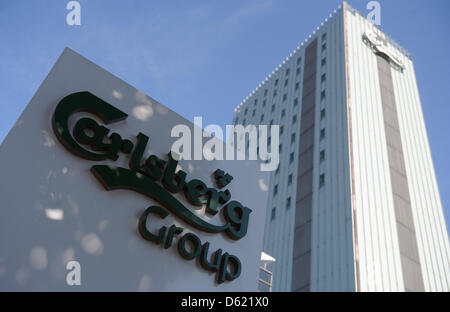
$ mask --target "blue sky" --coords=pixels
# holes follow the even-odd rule
[[[1,0],[0,7],[0,142],[2,141],[65,47],[68,46],[190,120],[195,116],[203,116],[203,124],[216,124],[223,125],[231,123],[233,109],[251,91],[308,35],[342,2],[333,0],[309,1],[275,0],[233,1],[195,1],[81,0],[81,26],[67,26],[66,21],[66,0],[42,0],[38,1]],[[410,52],[413,56],[426,125],[447,222],[450,225],[450,164],[448,160],[450,124],[447,119],[450,115],[450,35],[450,0],[400,0],[392,1],[381,1],[381,28]],[[366,0],[355,0],[348,3],[364,14],[368,13]]]

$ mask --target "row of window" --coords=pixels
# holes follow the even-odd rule
[[[323,187],[325,183],[325,175],[323,172],[319,177],[319,188]],[[291,203],[291,197],[288,197],[286,203],[286,210],[290,209]],[[273,208],[272,209],[271,216],[271,220],[275,219],[276,213],[276,207],[275,207]],[[292,183],[292,175],[291,173],[288,177],[288,185],[291,185]],[[274,195],[272,196],[276,196],[278,192],[278,185],[275,185],[274,190]]]
[[[325,101],[325,90],[322,90],[320,96],[321,101]],[[324,72],[321,77],[321,81],[323,84],[326,80],[326,75]],[[294,107],[298,105],[298,98],[294,98]],[[274,112],[276,107],[274,103],[271,107],[271,112]],[[283,101],[284,103],[287,99],[287,94],[283,94]],[[284,108],[281,112],[281,117],[285,117],[285,110]],[[264,114],[263,113],[260,117],[260,122],[263,122],[264,118]],[[248,111],[248,106],[244,111],[244,116],[247,115]],[[256,109],[253,109],[252,114],[253,118],[256,114]],[[244,117],[243,122],[244,127],[247,119],[245,118]],[[299,85],[297,82],[296,85],[296,91],[299,87]],[[294,123],[296,122],[296,116],[294,116],[293,124]],[[263,107],[265,106],[266,102],[264,99],[263,103]],[[321,119],[324,117],[321,111]],[[257,103],[257,99],[255,99],[255,103]],[[237,117],[236,120],[237,122]]]
[[[325,109],[322,109],[320,113],[320,120],[324,119],[325,117]],[[295,124],[297,121],[297,116],[295,113],[292,118],[292,124]],[[281,112],[281,117],[284,117],[286,113],[284,108]],[[262,114],[260,118],[260,122],[263,122],[264,120],[264,114]],[[243,121],[243,126],[245,126],[246,121],[245,117]],[[273,119],[271,119],[269,125],[273,125]],[[280,126],[280,135],[282,134],[282,130],[281,130],[283,126]],[[253,114],[254,116],[254,113]]]
[[[326,42],[324,42],[326,38],[326,34],[325,32],[322,36],[322,52],[326,51]],[[321,65],[322,67],[326,65],[326,57],[321,58]],[[279,78],[277,78],[274,83],[274,87],[278,86],[279,80]],[[297,67],[296,71],[296,75],[297,77],[300,73],[300,67]],[[301,61],[301,57],[297,57],[297,65],[300,65]],[[286,88],[290,79],[286,78],[284,84]],[[295,90],[299,90],[299,82],[296,82],[295,86]],[[323,74],[320,81],[324,82],[326,78],[325,74]],[[290,72],[290,68],[287,68],[285,74],[287,76],[288,76]],[[264,91],[264,97],[266,97],[268,93],[267,87]],[[287,95],[286,92],[283,96],[283,102],[287,99]],[[256,106],[258,102],[258,99],[254,99],[254,106]],[[277,89],[275,89],[273,94],[274,98],[277,94]],[[266,102],[264,99],[263,103],[263,107],[265,106]],[[246,108],[245,113],[246,114],[248,110],[248,108]]]
[[[288,197],[286,201],[286,210],[289,210],[291,207],[291,197]],[[274,220],[276,216],[276,207],[274,207],[273,209],[272,207],[271,216],[271,220]]]
[[[319,178],[319,189],[323,187],[325,183],[325,175],[324,173],[320,173]],[[325,160],[325,151],[323,148],[319,153],[319,163],[323,163]],[[326,38],[326,34],[325,32],[322,36],[322,53],[326,51],[326,43],[323,42]],[[320,133],[320,141],[324,140],[325,138],[325,128],[321,128]],[[324,103],[325,99],[325,90],[324,87],[322,91],[321,89],[321,104]],[[325,117],[325,108],[321,108],[320,115],[320,120],[323,120]],[[321,84],[324,85],[326,81],[326,73],[321,74]],[[326,57],[321,58],[321,67],[324,67],[326,64]]]
[[[290,209],[291,207],[291,197],[288,197],[286,201],[286,210]],[[274,207],[273,209],[272,207],[271,218],[272,220],[275,219],[276,213],[276,207]]]
[[[323,150],[321,150],[319,154],[319,163],[323,163],[325,160],[325,151]],[[294,152],[291,152],[290,155],[289,160],[289,164],[292,164],[294,161]],[[288,179],[288,185],[289,187],[292,183],[292,174],[289,174]],[[274,196],[277,195],[278,191],[278,185],[275,185],[274,190]],[[275,173],[277,175],[279,172],[279,167],[278,167]],[[279,145],[280,152],[281,152],[282,144]]]
[[[301,71],[301,67],[297,67],[296,70],[296,77],[298,77],[299,76]],[[287,87],[289,83],[289,78],[285,78],[284,83],[284,87]],[[279,83],[279,78],[276,78],[274,82],[274,87],[277,87]],[[265,97],[267,97],[268,93],[268,89],[266,88],[263,95]],[[300,83],[297,81],[295,87],[297,91]],[[277,89],[274,89],[273,97],[275,97],[277,94]],[[287,68],[286,71],[286,75],[289,75],[290,69],[291,68]],[[254,105],[255,106],[257,105],[257,101],[255,98]]]

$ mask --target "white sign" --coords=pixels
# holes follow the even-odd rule
[[[196,126],[167,108],[71,50],[66,48],[0,147],[0,196],[2,204],[0,212],[0,291],[138,291],[256,291],[266,209],[268,174],[260,171],[258,162],[249,160],[219,161],[176,160],[176,155],[168,155],[175,138],[170,137],[173,125],[186,124],[194,130]],[[104,132],[106,139],[97,135]]]

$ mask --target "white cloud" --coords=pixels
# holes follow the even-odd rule
[[[223,26],[227,26],[229,27],[239,23],[246,18],[263,13],[267,11],[271,8],[272,2],[271,0],[256,0],[248,2],[237,10],[231,15],[226,18],[224,22]]]

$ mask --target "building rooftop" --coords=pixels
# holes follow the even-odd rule
[[[237,112],[241,106],[263,86],[268,82],[275,73],[280,69],[294,56],[301,50],[306,46],[306,43],[316,37],[321,28],[327,24],[338,12],[340,12],[344,5],[354,14],[358,14],[364,18],[367,18],[357,10],[352,7],[344,0],[343,5],[339,5],[337,9],[336,9],[318,26],[313,30],[311,34],[294,49],[271,73],[251,92],[241,102],[233,111]],[[393,46],[408,58],[411,59],[411,54],[399,44],[390,37],[383,31],[377,25],[373,24],[378,30],[384,34],[387,42]]]

